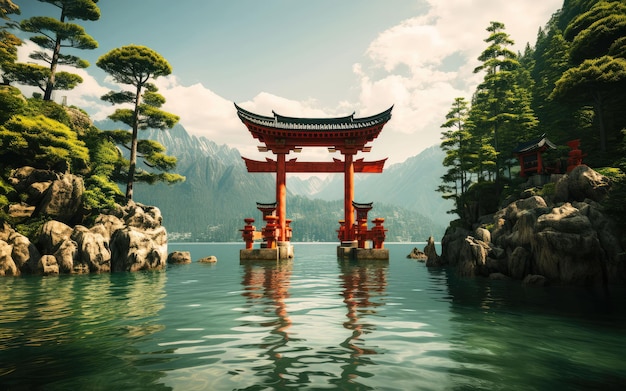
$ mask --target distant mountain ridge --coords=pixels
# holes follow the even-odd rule
[[[273,174],[248,173],[239,151],[226,145],[218,145],[207,138],[191,135],[179,124],[169,131],[151,130],[140,131],[140,137],[158,141],[167,148],[166,153],[177,157],[178,163],[175,171],[188,179],[183,183],[169,186],[164,184],[148,185],[139,183],[135,185],[135,201],[157,206],[161,209],[171,240],[216,241],[240,241],[244,217],[255,217],[257,229],[262,226],[260,213],[256,208],[256,202],[272,202],[275,198],[275,180]],[[338,220],[343,218],[343,175],[326,178],[311,177],[307,179],[288,176],[287,216],[293,220],[294,241],[335,241]],[[409,194],[416,190],[408,185],[406,198],[392,192],[400,191],[403,186],[394,182],[393,176],[388,177],[384,174],[369,174],[367,178],[358,178],[355,192],[360,196],[355,200],[366,202],[375,201],[374,208],[369,215],[373,217],[383,217],[387,218],[388,241],[425,241],[430,234],[440,239],[449,221],[437,221],[416,209],[410,210],[397,201],[415,207],[414,197],[428,199],[429,195]],[[120,127],[111,121],[95,123],[101,129],[114,129]],[[390,190],[388,195],[374,191],[369,187],[380,187],[382,183]],[[406,172],[394,165],[388,171],[400,173]],[[405,181],[411,176],[407,174],[399,176]]]

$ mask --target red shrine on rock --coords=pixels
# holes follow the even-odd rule
[[[261,152],[270,151],[276,156],[276,160],[268,158],[264,161],[260,161],[244,158],[248,172],[263,172],[276,173],[276,225],[278,241],[286,241],[291,234],[286,217],[286,173],[344,173],[344,216],[343,227],[355,227],[348,229],[340,229],[340,241],[345,242],[357,240],[357,228],[354,213],[354,173],[382,173],[386,159],[375,161],[368,161],[353,158],[359,152],[368,152],[372,149],[367,144],[377,138],[385,125],[390,119],[393,106],[383,112],[369,117],[355,118],[354,113],[348,116],[332,118],[299,118],[283,116],[273,112],[273,116],[258,115],[235,105],[238,115],[253,137],[264,145],[258,147]],[[287,160],[287,155],[291,152],[298,152],[307,147],[325,147],[331,152],[340,152],[344,160],[336,159],[326,162],[300,162],[296,158]],[[378,225],[383,226],[380,220]]]

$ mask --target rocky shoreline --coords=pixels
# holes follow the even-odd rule
[[[626,242],[610,217],[606,215],[600,203],[609,191],[610,180],[587,166],[581,165],[568,174],[551,178],[554,188],[553,194],[544,197],[534,194],[529,186],[521,191],[519,199],[511,200],[494,214],[480,216],[470,229],[458,227],[449,227],[441,242],[442,255],[429,257],[425,264],[429,267],[453,267],[461,276],[483,276],[492,278],[521,280],[526,284],[604,285],[626,284]]]
[[[61,174],[51,171],[24,167],[14,171],[9,179],[16,190],[27,195],[25,202],[10,205],[8,212],[12,218],[39,217],[46,220],[32,240],[18,232],[5,221],[0,222],[0,276],[15,276],[23,274],[74,274],[162,269],[166,266],[167,255],[167,231],[162,225],[162,217],[159,209],[130,201],[124,206],[117,205],[96,217],[93,225],[89,227],[71,223],[79,219],[84,187],[82,177],[69,174]]]

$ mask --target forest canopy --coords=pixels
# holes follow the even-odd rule
[[[466,208],[469,199],[480,200],[487,210],[494,210],[519,180],[519,164],[513,154],[514,148],[522,142],[544,136],[559,147],[548,156],[559,164],[566,158],[568,141],[578,140],[584,154],[584,163],[606,173],[612,173],[613,189],[605,204],[624,225],[626,209],[619,200],[626,196],[624,174],[626,166],[624,133],[626,128],[626,36],[626,6],[623,1],[603,1],[572,0],[564,2],[563,8],[555,13],[545,26],[539,30],[535,47],[528,45],[523,53],[514,53],[509,49],[514,41],[506,32],[504,24],[494,21],[487,28],[486,49],[477,57],[482,63],[475,71],[485,76],[471,98],[461,97],[455,99],[443,125],[441,148],[446,152],[444,164],[448,169],[438,190],[446,197],[455,201],[454,213],[464,221],[471,219]]]

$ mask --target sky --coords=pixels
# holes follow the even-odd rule
[[[515,42],[513,50],[522,52],[527,43],[534,45],[539,30],[562,5],[563,0],[288,0],[100,0],[101,19],[94,22],[76,21],[100,44],[97,49],[68,52],[88,60],[93,65],[83,70],[63,69],[83,76],[84,82],[72,91],[56,91],[55,101],[66,97],[68,104],[84,108],[95,120],[104,119],[116,109],[99,98],[109,91],[129,87],[115,85],[109,76],[95,65],[98,58],[113,49],[131,44],[147,46],[162,55],[172,66],[173,74],[154,80],[166,100],[163,109],[180,116],[180,122],[189,133],[238,149],[242,155],[251,158],[272,157],[257,151],[258,141],[254,140],[237,116],[233,103],[258,114],[271,116],[273,111],[285,116],[300,117],[371,116],[393,106],[392,118],[372,145],[371,152],[362,155],[368,160],[388,158],[387,166],[401,162],[440,142],[442,124],[456,96],[468,100],[485,75],[472,73],[479,63],[477,58],[486,47],[490,21],[503,22],[506,31]],[[39,15],[59,17],[59,8],[34,0],[12,0],[21,7],[22,15],[16,19]],[[301,160],[332,160],[327,150],[319,148],[306,150],[297,156]],[[27,55],[38,47],[29,41],[19,50],[19,61],[31,61]]]

